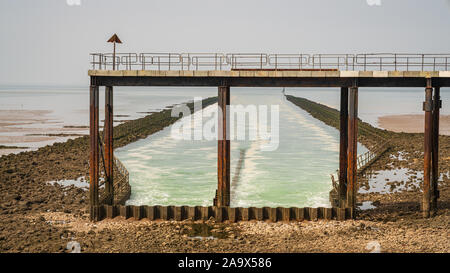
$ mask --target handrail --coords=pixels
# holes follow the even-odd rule
[[[294,68],[303,69],[303,68],[308,66],[310,57],[308,54],[269,54],[268,57],[268,61],[269,65],[274,66],[276,70],[277,69],[288,68]]]
[[[439,54],[381,53],[337,54],[305,54],[301,53],[285,54],[251,53],[132,53],[116,53],[115,58],[116,70],[223,70],[256,69],[299,69],[333,69],[351,71],[357,70],[372,71],[448,71],[450,67],[450,54],[445,53]],[[91,64],[93,69],[104,70],[109,70],[113,68],[113,53],[91,53]]]
[[[310,63],[313,69],[318,68],[320,69],[325,68],[335,68],[339,69],[344,68],[341,70],[355,70],[355,56],[352,54],[313,54],[310,59]]]
[[[385,139],[384,141],[371,151],[371,150],[368,151],[363,154],[357,156],[357,172],[358,174],[365,170],[368,166],[374,162],[377,158],[389,149],[389,144]],[[339,188],[339,169],[338,171],[337,169],[336,174],[331,174],[331,178],[333,190],[331,191],[337,193],[339,192],[338,186]]]
[[[120,160],[113,155],[113,170],[114,174],[113,185],[113,194],[114,200],[112,200],[114,204],[123,204],[129,197],[131,193],[131,187],[129,181],[129,172]],[[107,195],[106,191],[103,192],[99,199],[101,204],[105,203],[105,202],[111,198]],[[104,152],[104,147],[105,145],[103,141],[103,137],[99,137],[99,146],[103,158]],[[102,173],[105,179],[100,183],[99,182],[99,187],[105,184],[106,178],[106,170]],[[103,165],[105,164],[104,159],[99,162]]]
[[[377,54],[356,54],[356,62],[357,66],[361,67],[365,70],[371,67],[378,68],[377,70],[382,71],[387,68],[393,68],[396,72],[400,66],[400,68],[406,68],[406,71],[408,71],[412,68],[420,68],[420,71],[430,70],[434,71],[441,70],[448,70],[450,58],[449,54],[409,54],[387,53],[379,53]]]
[[[231,66],[231,69],[248,68],[260,68],[260,69],[267,66],[268,62],[268,55],[264,53],[227,53],[226,56],[227,64]]]

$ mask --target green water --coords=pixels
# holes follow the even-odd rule
[[[231,177],[234,177],[241,150],[246,150],[239,179],[233,179],[231,186],[231,205],[244,207],[281,206],[329,206],[328,193],[331,188],[330,176],[338,167],[338,158],[339,144],[338,131],[313,118],[307,113],[285,100],[279,89],[262,90],[252,89],[232,89],[231,104],[235,105],[239,104],[270,105],[279,105],[279,147],[273,151],[261,151],[261,145],[264,140],[231,141]],[[156,134],[117,150],[116,155],[129,170],[132,189],[132,194],[128,204],[139,205],[211,205],[217,185],[217,140],[179,140],[171,137],[171,128],[167,128]],[[365,147],[358,145],[358,154],[366,151]],[[218,106],[214,105],[207,108],[205,112],[212,111]],[[193,116],[198,119],[201,113],[197,113]],[[210,120],[204,117],[203,122]]]

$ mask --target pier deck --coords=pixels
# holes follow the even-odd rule
[[[188,71],[180,70],[89,70],[88,75],[96,80],[97,85],[104,86],[219,86],[225,83],[229,86],[242,87],[333,87],[352,86],[356,80],[359,87],[426,87],[426,78],[433,78],[433,85],[441,87],[450,87],[450,71],[319,71],[250,71],[246,70],[240,71],[236,70],[230,71],[208,70]]]

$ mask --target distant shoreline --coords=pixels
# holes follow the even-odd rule
[[[382,116],[378,118],[378,124],[381,128],[398,133],[402,132],[407,133],[423,133],[424,129],[424,115],[416,114],[408,114],[406,115],[390,115]],[[440,135],[450,135],[450,115],[440,115],[440,119],[439,130]]]

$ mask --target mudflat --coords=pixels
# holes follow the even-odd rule
[[[26,151],[35,150],[39,147],[52,144],[56,142],[62,142],[84,135],[88,134],[88,128],[77,126],[64,126],[63,122],[52,119],[50,115],[53,111],[45,110],[0,110],[0,156]],[[18,147],[15,146],[19,143]]]
[[[378,118],[378,123],[381,128],[395,132],[414,133],[424,133],[424,115],[386,115]],[[440,115],[439,131],[440,135],[450,135],[450,115]]]

